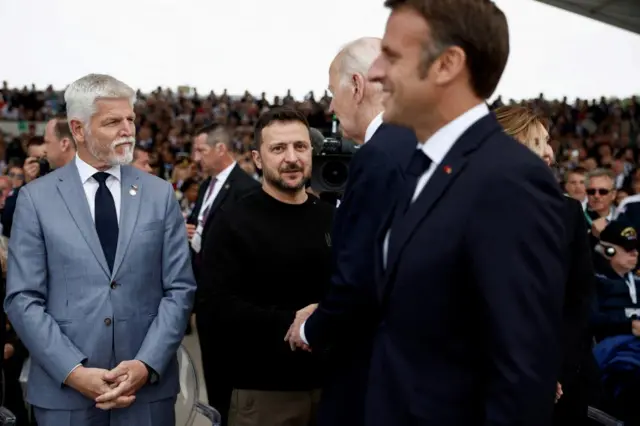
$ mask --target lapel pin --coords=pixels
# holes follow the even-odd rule
[[[452,170],[450,166],[444,166],[444,170],[446,174],[451,174]]]
[[[129,191],[129,193],[131,196],[135,196],[137,194],[138,186],[136,185],[131,185],[131,187]]]
[[[225,184],[224,189],[227,190],[230,188],[230,184],[226,183],[228,184]]]

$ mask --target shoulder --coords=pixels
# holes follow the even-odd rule
[[[144,185],[145,190],[150,190],[156,192],[169,192],[173,193],[174,191],[173,187],[171,183],[155,175],[148,173],[142,171],[132,166],[122,166],[122,171],[132,177],[142,185]]]
[[[259,187],[260,183],[251,176],[244,171],[237,163],[233,168],[230,175],[233,178],[234,182],[238,183],[244,188],[250,189]]]
[[[336,210],[335,206],[319,198],[312,194],[308,194],[309,198],[314,209],[316,209],[321,215],[332,216]]]
[[[616,209],[616,216],[620,214],[625,212],[628,209],[633,206],[634,207],[640,203],[640,194],[636,194],[638,195],[632,195],[625,198]]]
[[[363,148],[369,145],[377,148],[383,151],[394,154],[408,149],[412,150],[416,148],[418,141],[413,130],[404,127],[383,123],[375,133],[369,142],[364,145]]]
[[[15,191],[16,196],[21,192],[25,191],[34,196],[48,193],[56,187],[60,181],[70,178],[70,173],[75,171],[75,166],[70,163],[43,176],[25,185],[18,190],[20,191]]]

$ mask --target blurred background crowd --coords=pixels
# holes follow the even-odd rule
[[[200,175],[191,157],[191,146],[195,131],[208,123],[225,124],[232,133],[235,158],[249,174],[256,174],[249,153],[252,140],[253,125],[260,113],[275,105],[293,105],[305,113],[311,126],[319,129],[327,136],[331,130],[330,98],[327,91],[320,97],[311,92],[302,100],[295,100],[290,93],[267,100],[264,93],[257,95],[246,92],[239,97],[226,92],[201,94],[191,88],[164,89],[160,87],[150,94],[139,93],[136,108],[137,139],[139,147],[146,152],[153,173],[174,183],[178,192],[194,192]],[[618,200],[640,191],[634,172],[638,164],[640,140],[640,110],[636,96],[627,99],[549,100],[542,93],[536,100],[503,100],[500,96],[493,102],[492,107],[508,104],[526,105],[550,120],[550,135],[556,158],[555,169],[561,182],[569,171],[579,167],[589,171],[599,167],[609,168],[618,177]],[[42,90],[35,87],[12,88],[5,81],[0,92],[0,121],[5,122],[0,129],[0,172],[10,178],[12,187],[19,187],[24,174],[21,166],[27,156],[26,147],[30,139],[42,135],[41,127],[48,119],[64,114],[63,92],[50,86]],[[187,187],[181,190],[186,181]]]

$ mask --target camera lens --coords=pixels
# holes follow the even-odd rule
[[[330,161],[323,165],[321,172],[322,179],[327,186],[335,187],[339,187],[345,183],[348,177],[348,166],[344,162],[336,161]]]

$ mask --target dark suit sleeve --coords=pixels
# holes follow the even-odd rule
[[[5,237],[10,238],[16,204],[18,192],[17,191],[5,200],[5,204],[0,220],[2,224],[2,232]]]
[[[469,318],[469,326],[473,328],[476,320],[486,324],[486,353],[468,355],[484,359],[487,378],[485,397],[486,426],[518,425],[539,426],[550,422],[560,361],[559,336],[562,325],[562,306],[565,283],[566,241],[564,230],[564,199],[544,163],[534,164],[530,161],[507,170],[494,171],[478,197],[468,230],[468,245],[471,275],[476,280],[478,297],[483,313],[480,319]]]
[[[570,261],[565,293],[564,314],[564,328],[563,339],[565,350],[561,380],[574,373],[577,365],[579,365],[588,344],[589,334],[589,319],[595,291],[595,277],[587,224],[580,203],[571,199],[567,199],[569,211],[568,216],[569,225],[567,231],[571,232],[569,249]]]
[[[278,330],[279,338],[284,338],[289,327],[295,318],[296,310],[285,310],[275,307],[260,306],[249,301],[245,295],[252,292],[251,286],[256,284],[255,279],[250,274],[251,265],[246,265],[246,254],[250,249],[231,220],[232,212],[222,208],[208,233],[203,251],[202,280],[205,284],[203,290],[207,292],[204,296],[208,302],[212,317],[221,323],[232,324],[236,327],[246,330],[257,326],[261,329]]]
[[[351,333],[361,333],[365,330],[357,329],[366,326],[367,320],[372,313],[373,294],[370,290],[374,287],[373,278],[374,240],[382,219],[381,195],[389,191],[388,184],[394,180],[392,174],[397,172],[393,162],[378,149],[370,146],[365,148],[354,157],[350,165],[348,185],[336,214],[333,239],[334,243],[333,249],[335,262],[328,294],[320,303],[316,311],[306,322],[304,327],[305,337],[313,348],[324,348],[341,336]]]

